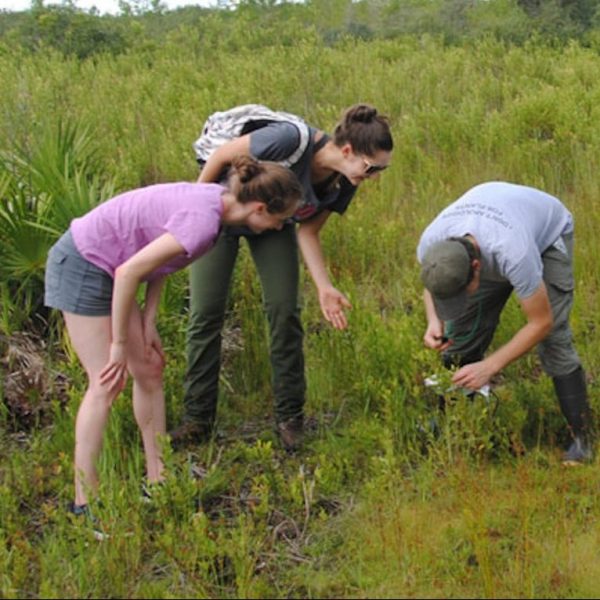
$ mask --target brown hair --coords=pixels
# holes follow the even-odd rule
[[[336,126],[333,133],[333,140],[336,146],[340,147],[346,143],[350,143],[354,152],[371,157],[378,151],[391,151],[393,147],[393,141],[387,117],[380,115],[375,108],[367,104],[356,104],[345,110],[341,120]]]
[[[253,201],[259,201],[265,204],[269,213],[274,214],[286,213],[293,208],[298,206],[303,196],[303,190],[297,177],[291,170],[275,162],[259,161],[248,155],[239,155],[232,160],[228,175],[229,186],[238,201],[243,204]]]

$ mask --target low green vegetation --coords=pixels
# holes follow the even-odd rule
[[[228,17],[208,13],[203,36],[189,34],[182,24],[161,39],[84,59],[45,45],[43,53],[5,44],[0,51],[0,394],[0,597],[594,597],[600,593],[597,463],[569,471],[559,464],[566,431],[552,389],[533,352],[505,370],[491,398],[449,397],[445,413],[439,412],[437,394],[423,384],[426,377],[441,370],[436,356],[422,347],[424,320],[415,249],[420,232],[439,209],[476,183],[499,178],[540,187],[560,197],[576,216],[576,297],[572,325],[589,378],[592,407],[599,410],[598,259],[600,143],[600,56],[589,39],[560,43],[535,36],[512,41],[488,35],[451,44],[441,34],[327,37],[315,27],[296,29],[293,37],[251,30],[232,12]],[[290,457],[280,449],[273,432],[266,329],[254,267],[245,251],[237,268],[228,317],[217,435],[211,443],[175,453],[166,447],[169,479],[149,504],[140,499],[143,459],[128,388],[113,408],[100,463],[102,487],[93,511],[108,539],[97,542],[90,528],[70,518],[63,508],[72,495],[73,422],[86,381],[57,317],[41,307],[45,252],[72,217],[121,190],[160,181],[191,180],[198,174],[190,146],[211,111],[253,101],[303,115],[310,122],[330,131],[344,107],[359,101],[371,102],[391,118],[396,146],[391,167],[378,180],[365,183],[344,218],[331,217],[322,238],[334,281],[353,301],[348,332],[336,332],[323,322],[308,274],[304,280],[309,432],[304,450]],[[169,361],[165,379],[170,424],[179,419],[185,361],[186,273],[168,280],[158,321]],[[494,344],[504,342],[523,321],[517,303],[509,302]],[[232,29],[220,37],[222,22]]]

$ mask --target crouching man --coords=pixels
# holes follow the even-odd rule
[[[569,317],[573,301],[574,280],[572,263],[573,247],[573,217],[557,198],[537,189],[503,182],[488,182],[474,187],[446,208],[431,222],[422,234],[416,255],[421,265],[421,278],[425,287],[424,300],[428,325],[424,337],[425,345],[441,352],[446,366],[459,366],[452,382],[467,389],[478,389],[506,366],[537,345],[543,369],[552,378],[561,409],[572,435],[572,442],[562,458],[566,464],[581,463],[592,459],[592,425],[584,372],[572,340]],[[501,311],[514,288],[527,321],[506,344],[484,358],[498,324]]]

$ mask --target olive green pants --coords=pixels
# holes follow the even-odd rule
[[[245,236],[261,281],[265,311],[270,330],[270,357],[272,368],[272,383],[275,402],[275,416],[278,422],[302,415],[305,395],[303,340],[299,298],[299,265],[295,226],[289,223],[280,231],[271,231],[258,235]],[[188,367],[185,380],[184,421],[212,425],[216,416],[222,333],[231,279],[239,250],[240,236],[225,230],[212,250],[190,266],[190,310],[187,343]]]

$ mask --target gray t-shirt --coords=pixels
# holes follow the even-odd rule
[[[542,253],[559,240],[560,236],[573,232],[573,219],[571,214],[557,198],[534,188],[503,182],[487,182],[474,187],[442,211],[423,232],[417,250],[417,257],[420,263],[429,245],[453,236],[473,235],[480,247],[482,262],[481,279],[498,281],[507,280],[514,288],[519,299],[529,298],[538,288],[543,277]]]
[[[310,168],[313,155],[329,138],[325,135],[316,146],[314,136],[317,130],[310,127],[310,140],[306,150],[297,162],[289,168],[297,175],[304,191],[304,198],[301,206],[294,216],[295,221],[301,222],[325,210],[343,214],[352,200],[357,188],[350,183],[345,177],[340,176],[334,185],[317,188],[312,185]],[[298,128],[290,122],[274,122],[250,133],[250,153],[259,160],[279,161],[289,157],[298,146],[300,140]]]

